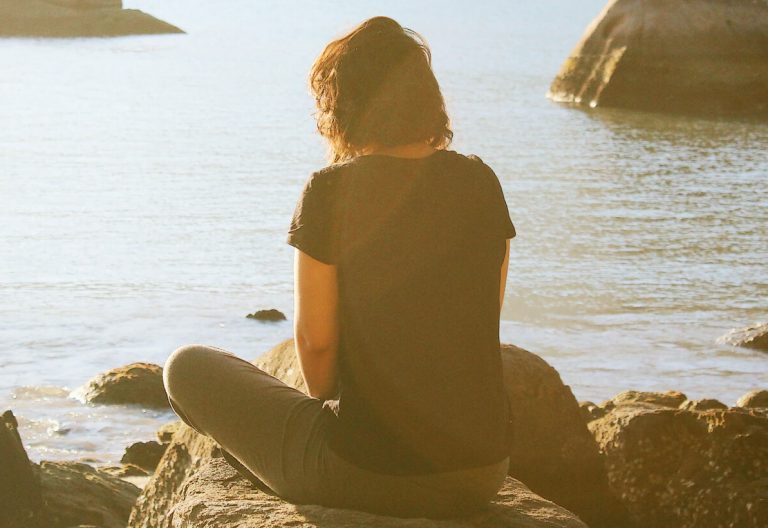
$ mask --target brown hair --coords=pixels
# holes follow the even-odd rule
[[[431,67],[431,52],[423,37],[388,17],[378,16],[366,20],[346,35],[329,43],[312,66],[309,77],[310,89],[315,98],[317,107],[316,118],[318,131],[330,143],[329,159],[334,162],[352,159],[364,147],[374,144],[388,147],[424,141],[436,148],[443,148],[450,144],[453,136],[440,89]]]

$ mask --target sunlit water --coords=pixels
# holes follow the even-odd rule
[[[0,409],[14,408],[32,459],[81,459],[115,463],[129,442],[148,439],[172,414],[131,408],[83,405],[69,393],[100,371],[133,361],[162,362],[175,347],[190,342],[211,343],[252,359],[292,333],[292,250],[284,238],[299,190],[310,172],[324,165],[324,146],[316,135],[305,80],[311,62],[327,40],[367,17],[385,13],[423,33],[433,47],[434,63],[454,123],[456,151],[479,154],[501,178],[518,236],[513,242],[501,338],[541,354],[558,369],[579,399],[603,400],[624,389],[678,389],[693,397],[717,397],[729,404],[749,389],[767,385],[768,354],[718,345],[715,338],[729,330],[765,318],[768,287],[768,126],[756,123],[702,120],[610,111],[588,113],[555,105],[543,97],[558,66],[603,2],[388,2],[385,10],[372,1],[282,3],[231,1],[221,6],[195,0],[129,3],[185,28],[187,35],[61,40],[12,39],[0,40],[0,353]],[[244,318],[245,313],[270,306],[285,311],[289,321],[269,325]]]

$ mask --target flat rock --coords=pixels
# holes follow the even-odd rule
[[[768,352],[768,323],[760,323],[745,328],[733,330],[719,339],[719,342],[736,346],[750,348]]]
[[[339,528],[376,527],[397,528],[401,527],[424,528],[502,527],[535,528],[588,528],[576,516],[561,507],[534,494],[520,482],[508,477],[500,493],[485,511],[461,520],[436,520],[420,518],[407,519],[381,516],[353,510],[330,508],[314,505],[295,505],[257,490],[221,458],[211,460],[183,484],[178,501],[168,513],[168,527],[224,528],[228,527],[249,528],[269,528],[292,527],[313,528],[330,527]]]
[[[159,365],[148,363],[138,362],[109,370],[94,377],[81,389],[85,402],[97,404],[135,404],[147,407],[163,409],[171,409],[163,383],[162,369]]]
[[[183,33],[181,29],[138,10],[130,9],[122,9],[122,2],[118,0],[0,0],[0,37],[105,37],[146,34]]]
[[[98,470],[89,465],[77,462],[59,462],[44,461],[34,466],[40,477],[42,493],[48,528],[66,528],[79,525],[96,525],[102,528],[124,528],[133,505],[140,491],[138,487],[117,477]]]
[[[768,413],[744,409],[697,411],[638,405],[622,405],[614,408],[603,417],[588,424],[606,457],[611,487],[619,494],[637,526],[659,528],[709,528],[724,527],[755,528],[768,526]]]
[[[611,0],[587,28],[581,39],[564,62],[551,85],[548,96],[556,101],[592,107],[603,106],[676,113],[757,117],[768,118],[768,2],[758,0]]]
[[[748,408],[768,408],[768,390],[754,390],[744,395],[738,400],[736,405],[739,407]]]
[[[659,406],[673,408],[677,408],[687,400],[686,394],[676,391],[657,392],[628,390],[620,393],[610,400],[604,402],[601,406],[606,409],[610,409],[616,406],[629,405],[641,405],[646,404],[652,406]]]

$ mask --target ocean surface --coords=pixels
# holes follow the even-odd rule
[[[72,394],[96,373],[134,361],[162,362],[177,346],[195,342],[213,344],[252,360],[292,334],[292,249],[284,239],[299,191],[310,172],[325,165],[325,147],[314,128],[313,105],[306,83],[308,68],[325,43],[369,16],[385,14],[422,33],[432,47],[434,67],[456,132],[452,150],[480,155],[499,175],[518,234],[513,243],[500,338],[538,353],[557,368],[578,399],[602,400],[626,389],[684,391],[690,398],[713,397],[732,405],[746,391],[768,385],[768,354],[718,344],[715,339],[733,328],[768,318],[768,125],[604,110],[586,112],[558,105],[544,98],[551,80],[590,20],[600,11],[603,1],[471,2],[393,1],[383,4],[369,0],[313,2],[164,0],[124,2],[184,28],[188,34],[97,39],[0,39],[0,323],[0,410],[14,409],[31,458],[117,463],[126,444],[153,438],[155,429],[174,415],[126,406],[88,406]],[[289,320],[270,324],[245,319],[245,314],[261,308],[280,308]]]

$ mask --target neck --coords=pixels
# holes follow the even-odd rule
[[[376,154],[407,158],[417,158],[426,157],[437,151],[433,146],[420,142],[416,143],[398,145],[389,147],[376,145],[370,145],[361,149],[361,154],[365,155],[372,154]]]

